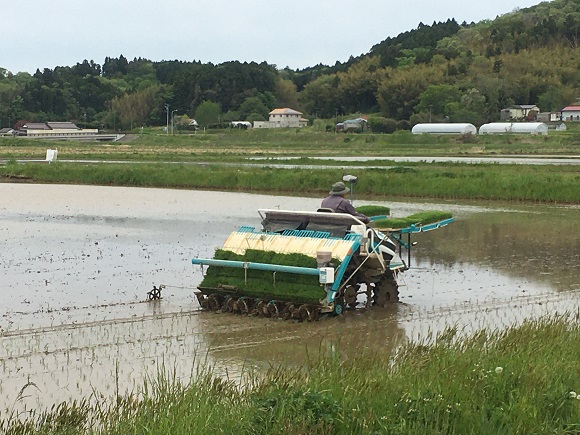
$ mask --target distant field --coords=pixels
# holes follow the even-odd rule
[[[408,131],[391,134],[340,134],[317,131],[314,127],[298,129],[264,130],[212,130],[207,132],[167,135],[158,130],[147,130],[143,134],[129,135],[125,141],[101,143],[76,141],[33,140],[22,138],[0,138],[0,158],[31,159],[44,158],[47,148],[57,148],[61,159],[76,159],[80,158],[159,161],[187,161],[208,160],[233,161],[250,156],[386,156],[487,156],[510,155],[580,155],[580,126],[574,125],[564,132],[550,131],[548,136],[515,135],[485,136],[413,135]]]
[[[571,128],[565,132],[552,132],[547,136],[510,135],[482,136],[412,135],[408,131],[389,135],[324,133],[307,128],[288,130],[222,130],[205,133],[168,135],[153,131],[129,136],[122,142],[106,143],[34,140],[19,138],[1,138],[0,143],[0,158],[9,162],[0,168],[0,181],[14,181],[203,189],[238,190],[282,194],[324,195],[331,184],[342,176],[351,164],[310,159],[323,156],[371,156],[384,157],[377,168],[360,169],[377,163],[357,163],[357,194],[370,200],[388,197],[410,197],[568,203],[580,203],[580,170],[577,166],[445,163],[397,163],[387,158],[399,156],[463,156],[468,157],[515,155],[541,156],[580,155],[580,128]],[[26,159],[44,160],[47,148],[58,148],[58,161],[52,164],[16,163]],[[265,162],[263,167],[247,166],[248,159],[253,157],[276,158],[275,163]],[[293,169],[276,168],[275,164],[283,163],[285,157],[292,158]],[[62,160],[108,161],[107,166],[84,162],[66,162]]]

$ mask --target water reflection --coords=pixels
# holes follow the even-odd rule
[[[580,211],[571,209],[542,207],[525,208],[497,211],[488,211],[460,216],[454,224],[445,229],[444,233],[433,232],[423,234],[414,253],[417,265],[433,268],[442,267],[451,271],[467,265],[475,266],[481,271],[489,271],[527,282],[532,282],[537,286],[560,291],[580,290]],[[485,277],[489,285],[498,279],[493,277]],[[473,277],[476,282],[480,282],[482,278]]]
[[[381,353],[387,357],[396,346],[406,341],[405,330],[398,325],[398,315],[406,309],[402,304],[380,309],[349,311],[339,318],[330,318],[312,323],[296,323],[284,321],[204,312],[202,316],[211,323],[212,328],[202,332],[213,357],[227,358],[269,364],[305,365],[308,361],[314,361],[321,356],[331,356],[343,359],[354,356],[363,349]]]

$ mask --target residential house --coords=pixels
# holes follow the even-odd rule
[[[540,110],[537,105],[514,105],[502,110],[499,118],[503,121],[508,121],[517,120],[524,121],[535,121]]]
[[[580,105],[569,105],[571,106],[564,107],[561,111],[561,120],[564,121],[580,121]]]
[[[288,108],[279,108],[272,110],[269,114],[269,121],[254,121],[254,128],[290,128],[305,127],[307,124],[307,119],[303,118],[301,112]]]
[[[14,134],[14,130],[11,128],[1,128],[0,131],[0,136],[13,136]]]

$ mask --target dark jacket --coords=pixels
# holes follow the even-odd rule
[[[365,215],[356,211],[352,204],[342,196],[335,195],[331,195],[323,200],[321,204],[321,208],[328,208],[333,210],[338,213],[347,213],[357,217],[364,223],[369,223],[370,219]]]

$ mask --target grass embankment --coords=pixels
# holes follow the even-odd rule
[[[264,376],[257,376],[242,390],[234,382],[216,378],[206,369],[185,386],[161,376],[149,382],[141,393],[118,398],[110,405],[89,405],[89,401],[62,404],[46,414],[29,416],[24,422],[5,420],[0,427],[6,434],[91,433],[123,434],[132,433],[210,434],[217,433],[261,434],[370,434],[374,433],[403,434],[526,434],[530,433],[571,434],[580,432],[580,401],[576,396],[580,389],[578,351],[580,328],[578,321],[569,324],[563,317],[529,322],[505,331],[481,331],[468,338],[457,338],[453,329],[441,333],[434,343],[404,344],[393,357],[361,351],[357,357],[344,360],[336,353],[302,369],[272,368]]]
[[[398,197],[418,197],[452,199],[472,199],[568,203],[580,203],[580,172],[577,166],[528,165],[432,163],[355,170],[359,180],[356,186],[357,199],[384,199]],[[344,169],[320,168],[314,169],[258,167],[210,165],[160,164],[81,164],[57,162],[52,164],[19,164],[12,161],[0,168],[0,178],[5,180],[24,179],[39,183],[60,183],[225,190],[263,193],[326,196],[330,185],[343,176]]]
[[[240,295],[262,298],[268,301],[274,299],[278,300],[317,304],[325,295],[324,290],[319,283],[318,276],[313,276],[279,272],[274,275],[271,271],[251,270],[217,266],[209,266],[200,287],[216,288],[220,285],[234,286],[240,289]],[[262,251],[247,249],[243,256],[229,251],[217,250],[214,259],[237,261],[312,268],[317,268],[316,259],[300,254],[282,254],[271,251]]]

